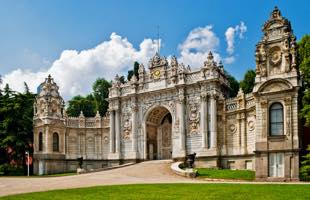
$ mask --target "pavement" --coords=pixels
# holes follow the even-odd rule
[[[44,191],[60,189],[78,188],[94,186],[105,185],[139,184],[164,183],[236,183],[240,184],[244,183],[257,184],[266,184],[265,182],[244,182],[240,181],[236,182],[228,181],[219,181],[187,178],[174,174],[170,168],[171,160],[158,160],[154,161],[148,161],[139,163],[125,167],[110,170],[91,173],[70,176],[54,177],[0,177],[0,196],[3,196],[15,194]],[[303,184],[305,183],[299,182],[296,184]],[[266,183],[271,184],[273,183]]]

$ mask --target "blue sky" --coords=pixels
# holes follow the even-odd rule
[[[225,69],[238,79],[242,79],[243,75],[247,69],[254,68],[254,53],[255,45],[260,39],[262,35],[261,30],[262,25],[269,17],[271,11],[277,4],[283,15],[291,21],[294,32],[298,39],[309,32],[310,6],[309,1],[269,1],[265,0],[255,1],[244,0],[232,1],[211,0],[199,1],[170,1],[124,0],[102,1],[89,0],[81,1],[74,0],[8,1],[0,0],[0,73],[6,82],[10,83],[14,89],[19,89],[21,84],[16,82],[26,81],[33,90],[40,80],[44,81],[44,76],[49,73],[61,82],[67,78],[58,71],[64,70],[72,76],[76,75],[77,79],[69,79],[73,82],[82,78],[76,74],[90,74],[84,82],[89,85],[99,76],[111,78],[112,74],[125,72],[130,66],[133,59],[140,59],[145,62],[141,57],[150,55],[154,50],[155,41],[157,37],[157,24],[160,28],[159,32],[162,43],[161,55],[182,57],[181,52],[191,34],[199,27],[207,33],[206,45],[202,48],[195,47],[195,51],[214,50],[221,60],[232,56],[235,60],[224,64]],[[73,84],[69,83],[58,83],[65,94],[68,98],[76,93],[84,94],[90,91],[90,86],[85,87],[76,83],[75,88],[68,88]],[[229,27],[235,29],[233,53],[227,52],[227,42],[225,33]],[[117,55],[119,48],[113,48],[114,43],[107,43],[113,40],[130,45],[122,56]],[[153,39],[146,44],[147,53],[141,53],[139,45],[146,39]],[[101,54],[90,51],[106,41],[108,47],[101,47]],[[114,61],[97,61],[104,51],[105,55],[101,58],[107,60],[120,59],[119,63],[106,64]],[[85,62],[79,52],[84,50],[91,54]],[[84,62],[96,67],[87,70],[83,69],[84,65],[79,65]],[[210,47],[209,42],[210,37],[216,38],[218,43]],[[60,63],[68,63],[62,60],[71,58],[70,64],[78,67],[74,68]],[[235,28],[240,27],[242,22],[247,29],[242,33]],[[125,57],[132,55],[131,51],[136,53],[131,60]],[[73,64],[72,57],[76,58]],[[17,76],[19,80],[15,80]]]

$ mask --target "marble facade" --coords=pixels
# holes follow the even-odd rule
[[[272,12],[270,17],[263,27],[263,39],[257,44],[255,53],[256,63],[256,71],[255,86],[252,93],[245,95],[241,89],[236,97],[229,98],[230,86],[222,64],[215,62],[211,51],[201,67],[192,70],[177,61],[175,56],[169,61],[157,53],[150,61],[148,65],[148,71],[141,63],[138,77],[133,76],[131,80],[123,84],[117,75],[109,91],[109,109],[107,115],[103,117],[98,114],[92,118],[85,118],[82,113],[78,118],[66,116],[64,109],[64,103],[58,91],[58,87],[50,76],[41,85],[35,104],[34,129],[34,152],[35,160],[34,171],[38,174],[51,173],[76,170],[77,164],[76,158],[83,156],[85,163],[85,168],[92,169],[124,163],[156,159],[162,159],[183,160],[186,154],[197,153],[197,159],[196,166],[218,168],[244,169],[255,170],[257,179],[268,180],[298,180],[299,166],[299,152],[298,91],[301,85],[296,58],[296,39],[291,28],[290,22],[282,16],[276,7]],[[283,133],[278,135],[271,135],[271,106],[275,103],[280,103],[283,107],[283,121],[278,123],[282,126]],[[54,150],[54,133],[58,133],[59,141],[59,149]]]

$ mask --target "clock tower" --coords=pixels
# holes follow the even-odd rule
[[[150,76],[151,79],[157,81],[155,80],[160,80],[166,77],[166,72],[168,65],[167,59],[164,57],[160,57],[159,53],[156,53],[154,57],[150,60],[149,64]]]

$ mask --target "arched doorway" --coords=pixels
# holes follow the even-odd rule
[[[171,159],[172,157],[172,116],[167,108],[159,106],[152,109],[148,114],[146,120],[146,154],[146,158],[150,160]]]

